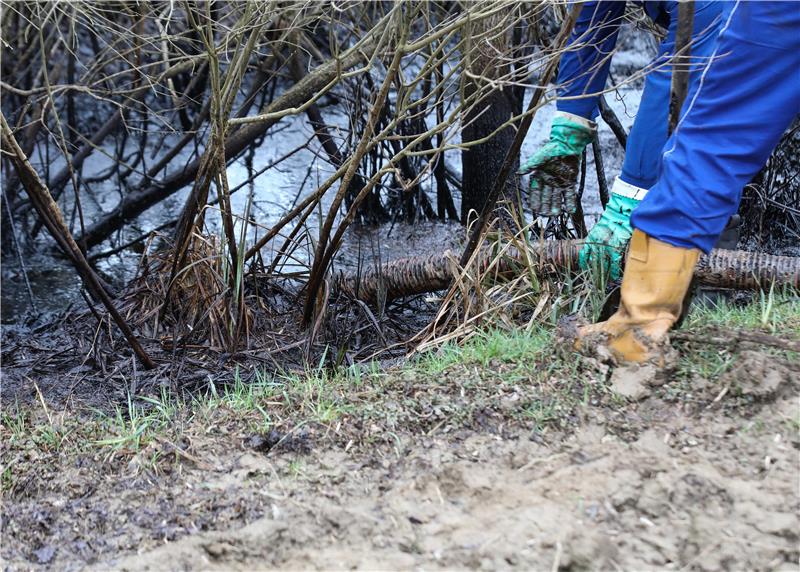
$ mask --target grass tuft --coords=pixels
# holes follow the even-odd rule
[[[494,362],[508,364],[533,364],[552,350],[552,330],[538,325],[533,331],[491,329],[477,332],[461,344],[451,341],[421,354],[413,363],[413,367],[426,374],[433,375],[441,373],[458,364],[489,366]]]
[[[756,300],[750,303],[738,304],[725,298],[714,300],[705,300],[699,304],[694,304],[684,323],[684,329],[702,329],[709,326],[714,326],[734,329],[738,328],[751,330],[756,329],[765,330],[772,334],[785,335],[791,337],[800,337],[800,293],[789,290],[778,292],[771,288],[768,292],[760,291],[756,296]]]

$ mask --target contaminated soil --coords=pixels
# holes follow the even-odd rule
[[[26,404],[25,427],[11,427],[11,417],[4,416],[1,442],[3,462],[2,551],[3,570],[199,570],[308,569],[797,570],[800,553],[798,478],[800,369],[794,352],[749,349],[731,354],[726,366],[713,374],[695,363],[663,377],[646,368],[616,368],[584,358],[558,356],[547,346],[526,363],[493,358],[483,363],[454,363],[438,371],[412,364],[370,372],[315,391],[285,386],[261,403],[274,415],[268,428],[253,422],[253,411],[220,403],[214,407],[187,406],[173,415],[170,429],[142,441],[140,446],[107,446],[105,428],[79,406],[47,409]],[[718,350],[678,343],[682,353]],[[335,405],[337,415],[320,414],[326,403]]]
[[[395,362],[408,348],[402,343],[428,322],[439,305],[421,298],[377,312],[345,303],[328,311],[340,317],[311,345],[284,322],[261,320],[254,329],[271,337],[236,355],[189,341],[178,349],[153,336],[144,347],[161,364],[154,372],[143,371],[108,320],[96,321],[89,310],[63,313],[54,320],[23,318],[29,303],[42,311],[84,306],[73,271],[50,260],[33,262],[31,299],[24,288],[23,270],[3,260],[2,359],[0,566],[3,570],[505,569],[539,570],[797,570],[800,565],[800,370],[797,353],[690,342],[676,343],[682,356],[708,355],[709,368],[692,361],[663,377],[648,369],[615,368],[569,354],[551,344],[535,355],[511,360],[461,361],[440,370]],[[447,248],[464,233],[443,225],[416,227],[398,224],[378,237],[357,236],[345,243],[342,267],[362,267],[365,256],[380,261],[414,253],[417,248]],[[193,401],[241,380],[242,388],[259,382],[259,373],[280,367],[299,372],[269,393],[254,399]],[[304,363],[327,361],[341,340],[343,367],[381,350],[379,366],[341,382],[304,369]],[[655,49],[624,33],[620,42],[633,42],[614,59],[613,74],[623,78],[647,64]],[[642,85],[626,85],[608,100],[628,129],[638,107]],[[554,105],[541,111],[522,152],[527,156],[545,142]],[[153,409],[168,407],[169,424],[151,431],[130,407],[131,400]],[[599,131],[608,173],[618,172],[624,155],[606,126]],[[298,310],[277,290],[261,298],[266,313],[280,317]],[[104,271],[125,283],[140,254],[132,253]],[[176,211],[159,206],[141,220],[156,227]],[[796,320],[781,335],[798,341],[800,325]],[[598,196],[593,177],[587,177],[586,200]],[[164,394],[185,400],[174,406],[157,401]],[[598,216],[600,203],[590,203],[586,215]]]

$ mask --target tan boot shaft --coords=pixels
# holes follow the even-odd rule
[[[655,357],[666,338],[666,334],[680,316],[682,303],[690,285],[694,269],[700,254],[699,250],[676,247],[649,236],[638,230],[634,230],[630,243],[621,289],[621,301],[619,310],[606,321],[579,330],[577,346],[584,348],[593,341],[596,334],[605,334],[607,345],[618,360],[638,362],[646,361]]]

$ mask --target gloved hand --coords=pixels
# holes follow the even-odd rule
[[[581,155],[593,136],[596,126],[594,122],[572,114],[560,113],[553,119],[549,142],[523,163],[518,171],[520,175],[531,173],[530,182],[530,205],[534,216],[556,216],[563,212],[572,213],[576,210],[577,198],[576,183],[578,175]]]
[[[579,264],[584,270],[597,265],[604,269],[610,267],[611,277],[615,281],[621,277],[621,262],[633,231],[630,222],[630,217],[634,208],[639,204],[640,200],[620,195],[612,192],[603,214],[591,230],[585,240],[584,245],[579,254]]]

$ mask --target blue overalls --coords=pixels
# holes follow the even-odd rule
[[[719,36],[712,59],[700,77],[697,92],[687,96],[676,131],[664,147],[660,178],[632,214],[632,226],[660,240],[676,246],[710,251],[729,218],[737,210],[743,188],[765,163],[783,133],[800,112],[800,2],[736,1],[725,7]]]
[[[612,57],[627,3],[620,1],[599,0],[586,2],[582,8],[569,42],[569,46],[579,46],[563,54],[559,68],[557,109],[593,120],[598,114],[598,95],[605,87]],[[620,179],[633,186],[648,189],[655,183],[659,175],[662,149],[668,137],[668,120],[672,66],[668,60],[673,53],[677,24],[678,1],[645,1],[640,3],[649,17],[668,30],[666,38],[660,44],[658,54],[648,69],[640,106],[629,136]],[[691,56],[692,65],[687,100],[692,97],[698,84],[699,75],[713,49],[718,32],[724,2],[696,1]]]

